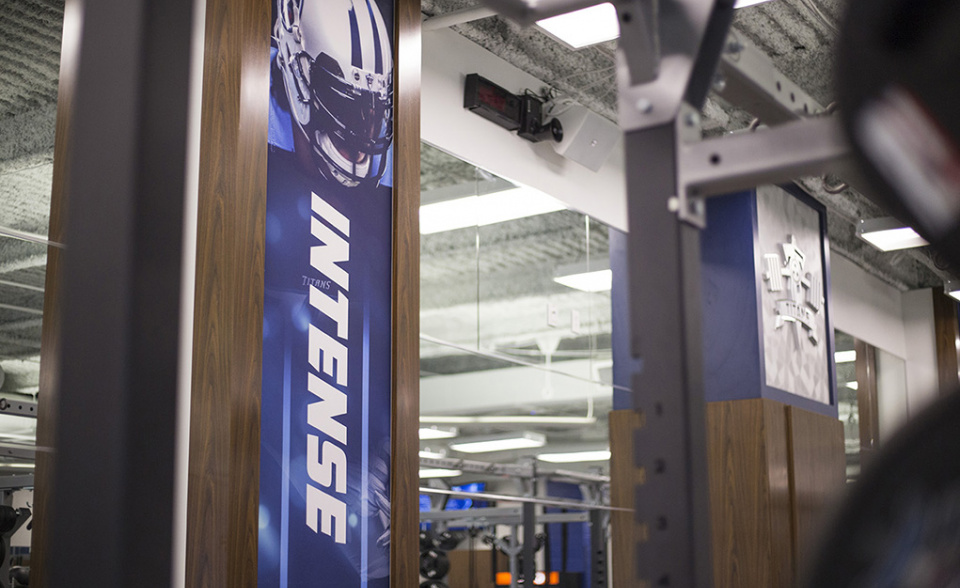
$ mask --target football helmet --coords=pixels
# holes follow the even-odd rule
[[[281,73],[292,116],[298,128],[311,147],[313,159],[322,175],[349,187],[370,182],[378,184],[384,173],[393,133],[393,65],[391,39],[375,0],[333,0],[305,5],[303,0],[277,0],[277,15],[274,32],[278,47],[277,64]]]

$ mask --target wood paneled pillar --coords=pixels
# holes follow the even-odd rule
[[[55,448],[55,436],[60,347],[59,325],[61,317],[60,290],[63,249],[48,246],[44,295],[36,444],[38,448]],[[56,122],[51,199],[48,239],[62,244],[65,230],[64,215],[67,200],[66,185],[68,170],[68,141],[74,97],[78,60],[70,45],[80,41],[65,32],[63,43],[67,50],[61,53]],[[36,455],[34,503],[31,542],[31,580],[34,586],[46,586],[48,561],[45,557],[49,540],[49,522],[51,515],[53,476],[53,451],[38,451]],[[64,12],[69,15],[80,10],[81,0],[66,0]]]
[[[417,586],[419,577],[419,491],[419,387],[420,367],[419,356],[420,244],[419,239],[420,161],[421,15],[419,0],[397,0],[395,7],[395,100],[393,286],[392,450],[391,455],[391,587]]]
[[[933,304],[940,394],[945,395],[956,391],[960,382],[960,319],[958,319],[958,305],[956,300],[945,294],[943,288],[934,288],[933,293]]]
[[[708,455],[713,533],[714,583],[717,588],[734,588],[750,586],[782,587],[791,585],[794,569],[790,470],[787,423],[783,405],[767,398],[707,403]]]
[[[257,586],[260,425],[265,220],[270,57],[271,0],[206,0],[197,223],[197,247],[187,513],[187,544],[174,547],[186,550],[186,587]],[[417,583],[419,358],[419,228],[420,4],[411,0],[398,0],[396,11],[394,211],[392,525],[391,584],[411,587]],[[59,371],[59,283],[61,249],[49,248],[45,301],[37,446],[55,448],[56,375]],[[70,51],[63,51],[49,239],[62,241],[71,106],[76,73]],[[42,586],[52,563],[45,560],[53,476],[51,452],[38,451],[33,536],[33,584]],[[82,10],[79,0],[66,0],[67,12]]]
[[[708,403],[708,436],[715,586],[735,588],[750,586],[791,587],[818,539],[817,532],[830,504],[842,494],[845,477],[843,425],[836,419],[767,399],[750,399]]]
[[[267,0],[208,0],[206,10],[201,129],[194,337],[187,514],[186,585],[191,587],[256,586],[257,576],[259,453],[266,181],[271,2]]]
[[[638,411],[626,409],[609,412],[609,431],[611,455],[610,462],[610,504],[614,507],[628,509],[631,511],[612,511],[610,520],[611,534],[611,573],[613,586],[634,586],[639,576],[636,564],[638,544],[646,537],[646,528],[638,521],[634,512],[636,497],[636,488],[645,482],[645,470],[636,466],[634,455],[634,434],[642,427],[642,417]]]

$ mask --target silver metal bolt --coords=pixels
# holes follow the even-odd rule
[[[712,81],[712,88],[714,92],[721,93],[725,90],[726,86],[726,80],[721,72],[716,72]]]
[[[740,52],[744,49],[744,45],[739,41],[735,39],[730,39],[727,43],[724,49],[726,53],[731,54],[735,54]]]
[[[688,201],[689,203],[689,208],[691,213],[696,216],[703,216],[705,213],[705,204],[703,200],[698,198],[693,198]]]
[[[653,109],[653,103],[649,99],[645,98],[640,98],[636,101],[635,106],[638,111],[642,113],[650,113]]]
[[[698,112],[688,112],[684,117],[684,123],[689,127],[697,127],[700,123],[700,118]]]

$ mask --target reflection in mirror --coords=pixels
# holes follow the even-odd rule
[[[3,504],[19,509],[17,531],[5,539],[1,551],[7,552],[11,565],[29,565],[33,523],[22,516],[34,509],[33,480],[37,429],[37,404],[40,382],[40,358],[53,178],[53,164],[64,6],[63,0],[19,0],[3,3],[0,20],[0,452],[0,487],[3,491]],[[1,578],[5,586],[10,578]]]
[[[585,471],[603,466],[607,448],[606,414],[611,406],[610,276],[607,226],[567,208],[544,193],[516,185],[425,144],[422,148],[422,220],[426,220],[421,243],[421,410],[425,424],[458,426],[458,438],[530,433],[544,436],[542,445],[479,454],[485,460],[507,463],[524,456],[539,455],[555,463],[561,459]],[[428,448],[434,453],[463,454],[463,446],[453,448],[449,439]],[[454,208],[472,200],[472,213],[456,212]]]
[[[517,585],[523,531],[538,534],[535,570],[570,574],[575,586],[587,571],[586,560],[606,562],[609,479],[608,414],[612,407],[611,278],[607,227],[537,190],[515,184],[425,144],[421,152],[421,369],[420,392],[421,579],[481,586],[491,585],[491,570],[506,575],[502,585]],[[525,511],[515,499],[521,496],[540,503]],[[558,497],[572,512],[555,513]],[[567,555],[579,562],[567,564]]]
[[[909,407],[906,384],[906,362],[902,359],[839,330],[835,331],[837,388],[839,417],[844,426],[847,479],[853,482],[859,475],[862,467],[884,443],[888,441],[909,415]]]
[[[857,478],[860,472],[861,463],[860,458],[861,448],[858,397],[857,393],[859,385],[857,380],[855,343],[853,337],[836,329],[835,334],[835,356],[836,364],[838,416],[844,427],[844,431],[847,481],[851,482]]]

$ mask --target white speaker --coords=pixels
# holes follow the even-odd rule
[[[598,171],[619,141],[622,135],[621,128],[613,123],[577,103],[568,107],[555,117],[561,121],[563,129],[563,141],[551,143],[557,153],[582,165],[593,171]]]

